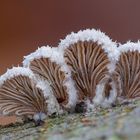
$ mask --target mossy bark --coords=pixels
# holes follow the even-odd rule
[[[93,139],[98,140],[107,140],[105,139],[114,140],[139,140],[140,134],[140,118],[139,120],[140,112],[140,101],[135,101],[131,103],[123,103],[125,104],[115,106],[108,109],[98,109],[92,112],[84,114],[70,114],[53,118],[51,118],[47,119],[44,125],[36,127],[34,123],[33,122],[29,122],[24,124],[16,124],[6,127],[0,127],[0,139],[7,140],[24,140],[29,139],[38,140],[55,140],[57,137],[57,140],[66,140],[64,139],[71,140],[69,139],[77,140],[81,139],[82,140],[86,139],[87,140]]]

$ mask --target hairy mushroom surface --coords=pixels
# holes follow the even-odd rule
[[[6,72],[5,74],[0,77],[0,108],[2,112],[3,115],[12,115],[28,117],[29,116],[33,116],[39,113],[46,114],[47,114],[47,104],[45,100],[46,100],[43,93],[42,89],[36,87],[36,83],[33,78],[34,78],[34,76],[32,72],[28,69],[19,67],[14,67]]]
[[[120,53],[120,57],[119,60],[116,65],[115,72],[113,74],[114,84],[115,82],[117,92],[117,96],[129,99],[131,98],[140,97],[140,62],[140,44],[139,42],[137,43],[129,42],[125,44],[120,46],[119,49]]]
[[[42,47],[37,50],[33,53],[25,57],[25,59],[23,63],[25,67],[29,67],[37,77],[44,80],[50,87],[51,90],[53,95],[54,95],[60,106],[60,107],[69,109],[75,106],[76,98],[76,91],[74,87],[74,84],[70,76],[70,72],[67,66],[65,65],[64,60],[62,55],[58,50],[57,48],[52,48],[48,46],[46,47]]]
[[[60,41],[59,48],[63,53],[64,55],[65,62],[69,67],[71,71],[72,78],[75,82],[76,88],[78,90],[77,94],[78,94],[79,101],[90,100],[90,102],[96,102],[101,103],[103,99],[107,95],[106,90],[107,92],[106,87],[109,88],[106,84],[108,81],[110,75],[114,69],[115,67],[115,63],[118,57],[118,53],[117,51],[116,44],[111,41],[105,34],[99,31],[97,31],[93,29],[92,30],[86,29],[88,30],[80,31],[77,33],[72,33],[65,38],[65,39]],[[94,99],[95,95],[97,97]]]

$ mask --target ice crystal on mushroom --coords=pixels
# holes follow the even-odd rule
[[[64,61],[63,55],[61,54],[57,48],[52,48],[48,46],[46,47],[42,47],[37,50],[33,53],[25,57],[23,64],[25,67],[29,67],[34,73],[37,76],[45,81],[46,81],[46,85],[50,86],[51,91],[52,89],[52,93],[56,98],[56,99],[62,108],[70,108],[75,106],[77,97],[75,87],[74,89],[74,84],[71,78],[71,73]]]
[[[125,44],[120,46],[118,49],[120,52],[120,54],[119,61],[117,62],[115,71],[113,75],[113,79],[115,84],[115,87],[117,91],[117,96],[121,97],[130,98],[140,97],[140,84],[139,80],[140,76],[140,44],[139,42],[137,43],[129,42]]]
[[[111,72],[114,70],[116,61],[117,61],[119,54],[118,50],[117,52],[116,44],[111,41],[108,36],[107,36],[103,33],[101,31],[97,31],[93,29],[92,30],[86,29],[88,30],[80,31],[77,33],[71,33],[70,35],[66,36],[66,38],[60,42],[59,47],[59,48],[63,53],[66,64],[68,65],[72,73],[72,77],[76,84],[76,87],[78,91],[77,93],[80,101],[85,100],[87,99],[96,103],[100,104],[104,99],[103,94],[105,90],[105,85],[109,77]]]
[[[30,69],[19,67],[14,67],[6,72],[5,74],[0,77],[0,107],[4,115],[8,114],[9,115],[25,116],[37,114],[37,113],[41,112],[46,114],[47,112],[47,104],[44,97],[42,89],[36,87],[36,83],[34,75]]]
[[[0,110],[5,114],[15,114],[19,116],[26,116],[31,115],[37,124],[48,116],[54,114],[60,114],[65,112],[69,112],[73,111],[82,112],[92,109],[96,106],[99,105],[103,107],[107,107],[114,103],[118,97],[122,97],[127,99],[132,98],[140,97],[140,84],[139,80],[140,76],[140,42],[135,43],[129,42],[117,48],[116,42],[114,42],[106,35],[99,30],[89,29],[68,35],[67,35],[65,39],[60,42],[57,48],[53,48],[48,46],[39,48],[34,52],[24,58],[23,67],[15,67],[9,70],[3,75],[0,78]]]

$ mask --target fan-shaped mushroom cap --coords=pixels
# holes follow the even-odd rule
[[[52,48],[48,46],[46,47],[42,47],[37,50],[29,55],[25,57],[25,59],[23,62],[24,67],[28,67],[33,71],[36,76],[42,79],[44,79],[45,82],[46,80],[46,85],[50,86],[52,93],[56,98],[61,107],[67,108],[71,108],[71,109],[75,106],[77,98],[76,91],[74,85],[74,83],[71,78],[71,73],[69,69],[65,64],[63,56],[59,51],[57,48]]]
[[[12,69],[8,70],[5,74],[0,77],[0,107],[3,112],[4,115],[9,114],[13,114],[21,116],[25,115],[33,115],[38,112],[42,112],[47,113],[47,104],[45,100],[44,96],[42,92],[42,89],[36,87],[36,83],[34,79],[34,74],[28,69],[19,67],[15,67]]]
[[[118,49],[120,52],[120,54],[119,61],[117,62],[115,71],[113,75],[113,79],[115,84],[115,87],[117,91],[117,96],[120,97],[125,97],[129,99],[130,98],[140,97],[140,62],[140,42],[138,41],[137,43],[129,42],[123,45],[120,45]]]
[[[77,33],[72,33],[69,35],[67,35],[65,39],[60,41],[59,48],[62,53],[63,53],[65,60],[66,63],[69,67],[72,72],[72,77],[76,84],[76,87],[78,91],[78,94],[79,100],[83,100],[87,99],[91,101],[92,102],[99,104],[103,102],[105,94],[106,82],[108,81],[110,74],[114,71],[115,67],[115,64],[118,59],[119,53],[118,49],[117,51],[116,43],[112,42],[110,38],[103,33],[101,31],[92,29],[92,30],[86,29],[88,30],[80,31]]]

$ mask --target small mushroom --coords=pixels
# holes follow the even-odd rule
[[[47,114],[47,105],[46,100],[44,96],[43,91],[41,88],[39,88],[36,86],[37,84],[34,78],[34,75],[29,69],[20,67],[14,67],[6,72],[5,74],[0,77],[0,107],[3,115],[14,115],[23,117],[27,118],[31,116],[33,117],[34,115],[38,114],[38,112],[45,114]],[[40,119],[40,121],[44,121],[42,120]]]
[[[73,110],[74,106],[75,107],[77,96],[76,91],[74,85],[74,83],[71,78],[71,74],[69,69],[65,63],[64,60],[63,55],[57,48],[53,48],[48,46],[46,47],[42,47],[37,50],[33,53],[25,57],[25,59],[23,63],[24,67],[26,67],[30,68],[33,72],[39,79],[43,79],[46,83],[46,87],[48,85],[50,88],[52,93],[56,99],[60,107],[63,111],[69,110]]]
[[[104,101],[104,95],[106,91],[106,83],[108,80],[110,75],[114,69],[116,61],[118,57],[118,53],[117,49],[116,44],[111,41],[110,38],[103,33],[99,31],[97,31],[93,29],[92,30],[86,29],[88,30],[80,31],[77,33],[72,33],[65,38],[65,39],[61,41],[59,45],[59,49],[63,51],[64,55],[65,62],[68,66],[71,71],[72,78],[75,83],[75,86],[77,90],[78,98],[78,102],[82,101],[81,102],[89,100],[91,103],[102,104],[102,98]]]
[[[139,42],[137,43],[129,42],[125,44],[120,46],[118,49],[120,52],[120,56],[118,61],[116,65],[115,72],[114,70],[113,76],[114,82],[116,86],[115,87],[117,91],[117,96],[120,97],[127,99],[136,98],[136,97],[140,97],[140,44]]]

